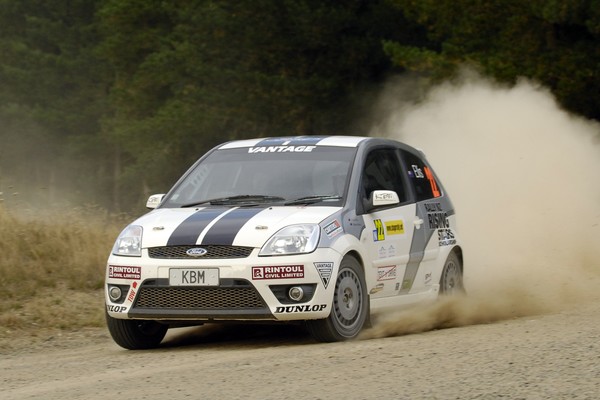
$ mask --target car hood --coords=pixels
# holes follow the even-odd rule
[[[156,209],[136,220],[133,224],[142,226],[143,230],[142,248],[166,246],[191,245],[224,245],[260,247],[277,231],[289,225],[307,223],[319,223],[342,208],[341,207],[295,206],[274,206],[270,207],[216,207],[194,208],[174,208]]]

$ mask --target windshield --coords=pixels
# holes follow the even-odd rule
[[[310,152],[260,153],[250,153],[248,148],[225,149],[214,151],[192,170],[171,192],[162,207],[180,207],[215,204],[230,204],[234,205],[276,203],[328,205],[337,206],[343,204],[348,179],[357,148],[316,146]]]

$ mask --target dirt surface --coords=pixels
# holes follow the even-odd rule
[[[151,351],[126,351],[114,344],[104,328],[32,338],[23,337],[3,346],[0,364],[1,399],[104,399],[108,398],[185,399],[274,399],[291,398],[314,399],[500,399],[597,399],[600,391],[600,304],[588,303],[575,308],[554,313],[392,337],[328,344],[315,343],[303,332],[292,326],[212,326],[171,330],[161,348]]]

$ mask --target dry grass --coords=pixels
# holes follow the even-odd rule
[[[0,337],[20,332],[32,332],[38,329],[54,329],[69,330],[103,325],[104,316],[102,290],[106,260],[116,237],[126,222],[124,218],[112,216],[105,212],[93,208],[64,211],[53,210],[41,212],[7,210],[0,205],[0,295],[3,300],[0,304]]]

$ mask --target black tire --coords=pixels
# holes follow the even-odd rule
[[[443,295],[465,294],[465,290],[463,280],[463,270],[461,262],[458,256],[455,252],[451,252],[446,260],[440,279],[440,294]]]
[[[356,337],[364,327],[369,315],[369,298],[367,293],[363,269],[359,262],[352,256],[346,256],[342,260],[335,283],[331,314],[325,319],[306,321],[307,328],[310,333],[317,341],[326,342],[332,342],[348,340]]]
[[[166,334],[169,326],[153,321],[140,320],[120,319],[112,318],[106,312],[106,320],[108,329],[114,341],[120,346],[126,349],[132,350],[149,349],[158,347],[158,346]]]

